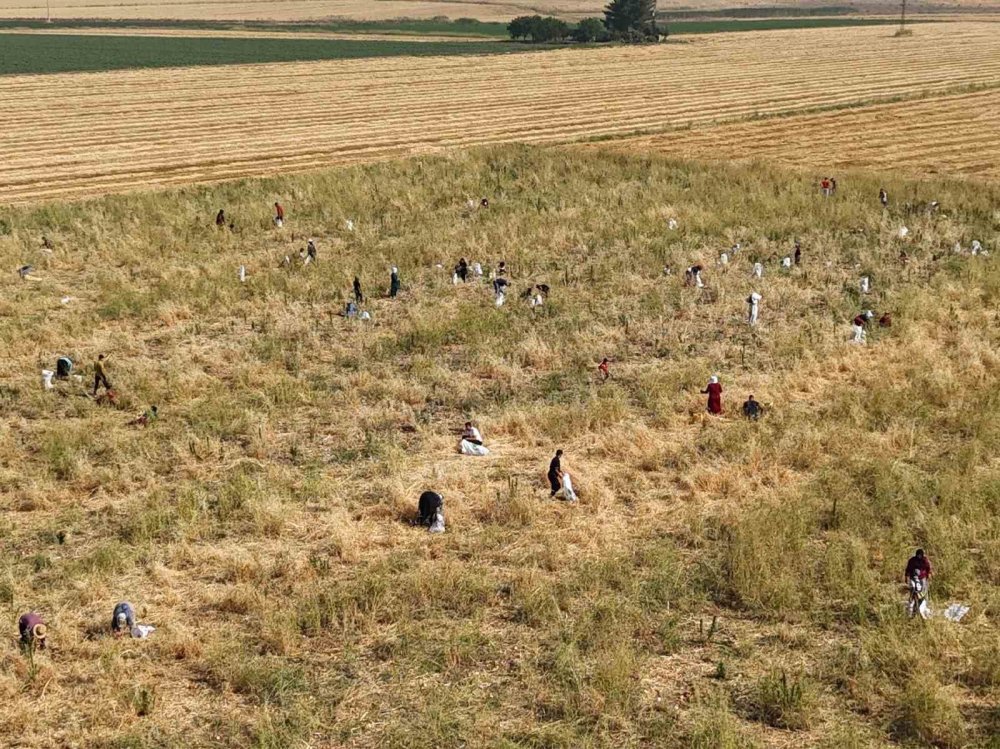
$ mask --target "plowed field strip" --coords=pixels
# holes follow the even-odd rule
[[[990,24],[924,25],[917,36],[896,40],[883,28],[747,33],[703,37],[686,44],[463,58],[406,58],[0,78],[0,202],[92,194],[177,181],[213,181],[475,144],[515,141],[550,142],[691,126],[694,130],[666,137],[697,137],[699,129],[716,122],[952,92],[958,88],[1000,86],[1000,49]],[[934,110],[933,101],[898,104],[900,112]],[[953,125],[939,135],[942,144],[960,132]],[[837,121],[848,112],[825,114],[819,121]],[[860,135],[845,128],[845,143]]]
[[[630,138],[586,146],[619,150],[666,153],[688,158],[717,159],[759,159],[803,166],[831,168],[860,166],[925,174],[972,175],[988,178],[1000,178],[1000,137],[997,123],[1000,112],[1000,89],[861,108],[844,111],[717,125],[696,130]]]

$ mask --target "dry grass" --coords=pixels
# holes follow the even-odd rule
[[[887,180],[891,195],[942,201],[940,216],[882,214],[869,176],[841,174],[838,200],[819,199],[811,176],[677,164],[662,160],[505,147],[289,178],[4,211],[0,266],[36,265],[34,281],[5,276],[0,311],[0,503],[0,622],[34,606],[49,618],[54,648],[28,663],[8,636],[0,646],[0,730],[23,747],[881,746],[911,739],[983,743],[996,731],[998,496],[997,310],[1000,276],[993,258],[931,257],[978,236],[997,255],[994,188]],[[903,620],[898,573],[913,545],[926,545],[937,566],[936,601],[965,600],[974,608],[961,626]],[[461,255],[489,264],[506,258],[518,288],[542,280],[554,289],[541,313],[516,300],[496,311],[484,286],[451,286],[446,269]],[[45,393],[37,373],[63,352],[86,364],[107,350],[123,409],[96,406],[73,381]],[[112,605],[124,597],[160,630],[146,642],[115,642],[102,632]],[[541,475],[555,447],[563,447],[582,494],[578,507],[548,501]],[[425,486],[444,492],[450,530],[435,538],[404,523]],[[862,304],[896,312],[896,324],[862,348],[848,346],[849,320]],[[495,453],[482,461],[457,457],[453,432],[467,417],[478,421]],[[373,325],[353,325],[335,316],[356,272],[372,300]],[[722,374],[728,416],[708,420],[698,391],[712,371]],[[700,295],[659,270],[703,261],[711,294]],[[311,235],[320,244],[320,264],[286,271],[277,264]],[[770,407],[765,421],[748,425],[733,414],[748,391]],[[743,299],[754,286],[764,294],[761,328],[742,325]],[[785,275],[774,267],[796,236],[803,241],[806,265]],[[157,402],[163,419],[145,430],[125,426],[134,411]],[[395,303],[381,298],[392,262],[401,267],[405,293]],[[808,716],[795,692],[774,691],[774,673],[807,684]],[[283,233],[270,229],[267,207],[280,196],[290,215]],[[739,240],[746,249],[726,270],[713,265],[718,251]],[[910,226],[909,267],[899,267],[896,228]],[[211,217],[223,205],[239,232],[215,232]],[[593,366],[611,355],[614,380],[599,386]],[[489,211],[464,212],[465,197],[490,196]],[[873,276],[874,297],[858,299],[856,278]],[[764,280],[750,284],[753,258],[769,263]],[[51,257],[37,249],[43,233],[56,244]]]
[[[1000,90],[990,90],[832,112],[751,121],[624,139],[614,144],[616,148],[637,153],[659,152],[667,155],[710,160],[758,160],[830,170],[862,166],[918,176],[961,175],[995,179],[1000,177],[1000,168],[993,152],[997,145],[995,118],[1000,108]]]
[[[881,28],[728,34],[655,47],[560,51],[527,55],[407,60],[372,60],[47,76],[42,86],[36,76],[0,78],[0,141],[5,157],[0,166],[0,202],[89,195],[147,187],[262,175],[478,144],[515,141],[548,142],[671,127],[700,127],[716,121],[944,92],[956,87],[994,85],[1000,68],[1000,47],[990,24],[925,25],[918,36],[900,41]],[[981,149],[983,163],[993,163],[992,151]]]

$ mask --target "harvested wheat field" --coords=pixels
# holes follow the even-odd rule
[[[318,168],[327,165],[499,142],[562,142],[639,130],[703,125],[716,121],[830,106],[847,106],[886,98],[923,96],[966,86],[994,85],[1000,77],[1000,49],[990,24],[961,23],[923,26],[915,37],[896,39],[884,28],[728,34],[699,38],[691,43],[464,58],[393,59],[0,78],[0,151],[0,203],[74,197],[153,186],[220,180]]]
[[[571,19],[602,15],[606,0],[524,0],[511,2],[503,0],[209,0],[200,3],[189,0],[135,0],[128,2],[89,0],[50,0],[52,18],[232,20],[256,20],[293,21],[320,20],[334,17],[367,20],[388,20],[400,18],[430,19],[435,17],[472,18],[484,21],[508,21],[515,16],[537,14],[558,16]],[[685,3],[682,10],[717,10],[735,8],[793,8],[846,5],[827,0],[692,0]],[[19,18],[45,18],[46,2],[37,0],[0,0],[0,17]],[[992,0],[935,0],[933,9],[998,10],[1000,4]],[[848,4],[865,12],[898,13],[898,3],[893,0],[867,0]],[[919,12],[922,6],[916,5],[914,11]],[[661,5],[661,11],[671,10]]]
[[[3,274],[0,319],[0,732],[7,746],[166,749],[201,747],[442,748],[988,747],[1000,728],[1000,465],[1000,339],[994,315],[1000,300],[995,186],[842,173],[836,198],[823,199],[810,179],[769,166],[749,170],[602,153],[508,146],[271,179],[0,211],[0,267],[34,266],[25,279]],[[962,622],[906,619],[901,571],[918,544],[934,562],[933,607],[961,601],[971,607]],[[499,308],[484,277],[453,285],[451,268],[463,256],[489,272],[505,259],[513,287]],[[112,606],[127,599],[156,631],[146,640],[116,640],[108,634]],[[423,489],[442,492],[448,531],[437,537],[408,524]],[[48,621],[50,648],[21,651],[14,635],[17,616],[32,608]],[[557,447],[580,495],[576,504],[550,499],[544,473]],[[866,346],[849,345],[850,319],[865,307],[894,314],[891,328],[871,327]],[[490,456],[457,455],[458,431],[469,418],[483,431]],[[93,360],[104,351],[117,404],[92,400]],[[75,359],[77,375],[44,390],[40,375],[61,354]],[[339,317],[356,275],[364,290],[368,322]],[[709,418],[701,390],[715,372],[722,378],[724,414]],[[740,404],[752,392],[767,410],[760,422],[740,418]],[[745,324],[746,298],[753,290],[763,294],[759,326]],[[538,282],[551,287],[544,305],[532,309],[521,295]],[[682,268],[704,264],[705,290],[683,285]],[[796,239],[803,243],[802,265],[780,270]],[[399,266],[403,291],[387,299],[390,265]],[[315,265],[297,259],[308,236],[319,246]],[[144,427],[128,423],[154,403],[161,416]],[[288,221],[275,230],[270,206],[280,198]],[[489,209],[467,209],[466,198],[489,196]],[[893,199],[885,212],[875,197],[883,183]],[[610,380],[596,377],[602,356],[611,358]],[[218,229],[213,219],[221,207],[235,226]],[[727,266],[716,264],[721,251],[739,242]],[[978,239],[990,256],[968,253]]]
[[[639,153],[655,152],[674,156],[711,160],[763,160],[774,163],[823,168],[827,170],[863,166],[921,176],[962,175],[993,179],[1000,178],[1000,140],[997,123],[1000,116],[1000,89],[990,89],[978,92],[799,116],[770,118],[625,139],[609,143],[591,144],[590,148],[611,148]]]

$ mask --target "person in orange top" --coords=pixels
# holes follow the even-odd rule
[[[283,223],[285,217],[283,208],[279,202],[275,202],[274,205],[276,213],[274,220],[275,226],[281,227]]]

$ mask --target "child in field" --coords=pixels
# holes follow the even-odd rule
[[[495,295],[495,303],[496,307],[501,307],[505,302],[506,295],[509,284],[506,278],[500,276],[493,280],[493,287]]]
[[[880,188],[879,193],[879,201],[884,210],[888,208],[889,200],[888,193],[884,188]]]
[[[800,265],[801,259],[801,246],[799,241],[796,241],[794,245],[794,263],[796,266]]]
[[[913,557],[908,560],[904,573],[904,579],[911,593],[911,599],[919,599],[920,604],[912,606],[910,613],[912,617],[919,613],[924,616],[922,609],[928,600],[929,586],[929,579],[932,573],[931,565],[923,549],[917,549]]]
[[[603,381],[607,381],[610,377],[609,366],[609,360],[605,357],[598,366],[598,370],[601,377]]]
[[[364,298],[362,291],[359,276],[355,276],[353,283],[353,291],[355,302],[359,305],[363,304]]]
[[[710,414],[717,415],[722,414],[722,405],[721,396],[723,391],[717,375],[710,376],[709,385],[700,393],[708,395],[707,409]]]
[[[277,228],[282,228],[285,217],[285,213],[283,208],[280,203],[276,201],[274,204],[275,212],[275,216],[273,220],[274,224]]]
[[[306,258],[305,263],[316,262],[317,260],[317,248],[312,238],[309,238],[307,243],[306,252]]]
[[[120,602],[114,607],[111,626],[112,633],[116,637],[122,637],[125,633],[130,633],[132,629],[136,624],[134,610],[130,603],[126,602]]]
[[[217,214],[215,221],[215,225],[219,228],[224,228],[226,224],[226,219],[225,214],[223,209],[220,209]]]
[[[744,403],[742,408],[744,416],[749,420],[755,421],[758,420],[763,413],[763,409],[755,399],[752,393]]]
[[[455,267],[454,273],[454,277],[460,280],[464,283],[467,282],[469,267],[467,261],[463,256]]]

